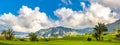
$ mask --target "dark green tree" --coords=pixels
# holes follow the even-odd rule
[[[33,41],[37,41],[37,35],[35,33],[31,32],[32,33],[29,33],[30,40]]]
[[[103,23],[97,23],[99,24],[95,25],[94,31],[95,29],[95,36],[98,41],[102,40],[102,36],[101,36],[103,32],[109,31],[108,30],[105,24]]]

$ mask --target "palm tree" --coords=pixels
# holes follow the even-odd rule
[[[7,30],[3,30],[1,34],[5,37],[6,40],[7,34]]]
[[[7,32],[7,38],[8,40],[12,40],[14,37],[14,33],[10,28]]]
[[[98,25],[95,25],[94,31],[95,30],[96,31],[95,36],[96,34],[96,38],[98,41],[102,40],[102,37],[101,36],[103,32],[108,31],[108,30],[104,23],[98,23]]]
[[[29,33],[30,40],[32,41],[36,41],[37,39],[37,35],[35,33],[31,32],[32,33]]]
[[[1,34],[3,34],[7,40],[12,40],[14,37],[14,32],[10,29],[8,30],[3,30]]]

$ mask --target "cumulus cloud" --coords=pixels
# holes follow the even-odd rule
[[[91,0],[89,1],[96,2],[97,2],[105,6],[111,7],[112,8],[116,8],[120,7],[120,0]]]
[[[84,2],[80,2],[80,5],[84,6],[82,7],[85,8],[85,3]]]
[[[58,20],[53,20],[46,15],[46,13],[38,11],[41,9],[39,7],[35,7],[35,8],[33,11],[32,9],[27,7],[28,6],[22,6],[22,8],[20,8],[19,13],[19,14],[20,15],[16,16],[11,13],[6,14],[6,13],[0,16],[0,28],[1,30],[4,29],[12,28],[14,31],[23,32],[35,32],[39,30],[40,29],[52,27],[57,26],[62,26],[74,28],[81,28],[94,27],[94,25],[95,25],[99,22],[101,22],[107,24],[115,22],[118,18],[116,18],[117,14],[116,12],[112,12],[111,14],[112,9],[111,8],[98,3],[91,3],[90,7],[89,8],[85,8],[85,3],[84,2],[80,3],[83,7],[84,7],[85,11],[74,11],[70,8],[65,8],[67,7],[60,8],[54,11],[54,14],[60,19]]]
[[[84,13],[80,11],[73,11],[73,10],[69,8],[65,8],[65,7],[59,9],[54,12],[56,16],[57,16],[62,20],[59,20],[59,24],[63,26],[65,26],[75,28],[83,28],[90,27],[94,27],[94,25],[95,25],[99,22],[105,23],[106,24],[111,23],[117,20],[115,17],[117,15],[113,14],[115,15],[111,14],[111,9],[109,7],[105,7],[97,3],[92,3],[90,7],[90,8],[87,9],[85,13]]]
[[[110,8],[114,11],[117,12],[118,16],[116,17],[120,17],[119,13],[120,15],[120,0],[90,0],[92,4],[93,3],[96,2],[102,5]]]
[[[53,26],[52,21],[50,21],[46,14],[43,12],[39,12],[39,7],[36,7],[33,11],[32,9],[27,7],[28,6],[22,6],[22,8],[20,8],[19,14],[20,15],[16,16],[10,13],[8,14],[4,14],[0,16],[0,20],[1,24],[0,22],[0,27],[2,27],[2,29],[12,28],[14,31],[23,32],[33,32],[37,31],[42,28],[47,28]]]

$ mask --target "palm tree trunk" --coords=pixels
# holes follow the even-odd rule
[[[101,40],[101,31],[99,34],[98,40],[99,39],[100,42]]]
[[[99,33],[99,42],[101,39],[101,35]]]

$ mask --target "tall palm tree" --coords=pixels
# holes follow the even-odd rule
[[[99,23],[96,25],[95,26],[94,30],[96,31],[95,36],[96,34],[96,38],[98,41],[102,40],[102,37],[101,36],[103,32],[108,31],[108,30],[104,23]]]

